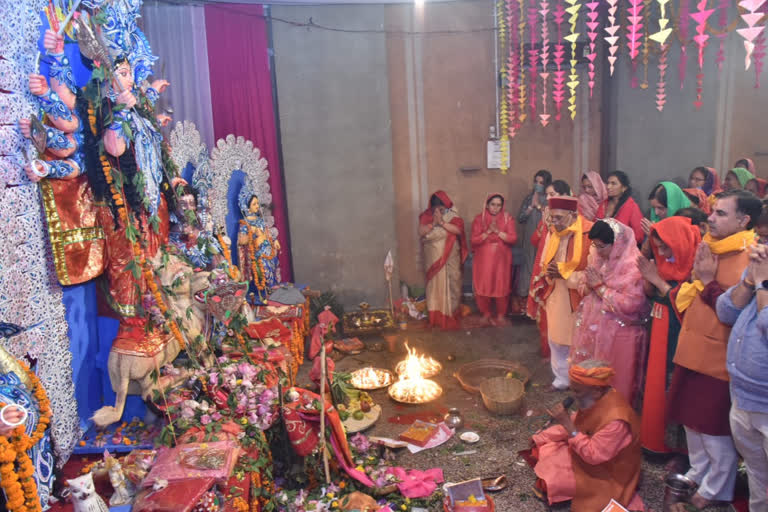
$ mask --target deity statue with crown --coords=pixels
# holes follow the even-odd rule
[[[273,287],[280,283],[280,275],[278,255],[280,248],[279,241],[275,239],[265,221],[258,196],[248,179],[247,179],[238,195],[238,203],[242,216],[240,223],[237,241],[239,264],[244,280],[251,282],[260,303],[265,301]]]
[[[119,330],[113,342],[108,364],[112,385],[117,394],[116,406],[99,409],[93,419],[101,426],[120,420],[127,393],[148,394],[152,385],[148,377],[153,369],[172,361],[187,343],[200,338],[200,316],[191,297],[208,287],[208,273],[193,274],[193,265],[169,251],[169,212],[182,212],[171,184],[178,175],[159,130],[170,119],[155,114],[155,102],[169,83],[163,80],[148,82],[155,57],[137,23],[141,0],[84,0],[85,9],[73,21],[79,50],[92,69],[90,80],[83,87],[76,85],[68,58],[63,51],[64,41],[57,31],[55,16],[42,41],[51,65],[47,77],[36,73],[29,77],[29,89],[39,99],[40,116],[19,121],[23,134],[32,139],[39,154],[25,168],[29,179],[40,184],[56,272],[61,284],[79,284],[104,275],[102,293],[119,320]],[[166,294],[165,289],[182,281],[184,293]],[[184,314],[191,306],[193,315]]]

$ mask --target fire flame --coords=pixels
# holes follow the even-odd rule
[[[436,376],[442,369],[442,365],[432,357],[418,354],[415,349],[409,348],[407,341],[405,344],[408,354],[405,360],[398,363],[395,370],[399,376],[407,376],[404,378],[413,378],[417,375],[427,379]]]
[[[435,376],[442,367],[439,362],[430,357],[417,354],[415,350],[410,348],[407,344],[408,356],[397,365],[396,370],[400,379],[389,388],[389,393],[392,398],[398,401],[408,403],[424,403],[434,400],[442,394],[442,388],[435,382],[424,377]]]
[[[370,367],[366,367],[353,372],[350,382],[352,386],[358,389],[378,389],[389,385],[392,381],[392,377],[391,373],[385,370]]]

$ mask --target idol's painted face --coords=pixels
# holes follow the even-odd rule
[[[607,179],[606,186],[609,198],[617,198],[621,196],[628,188],[622,184],[616,176],[612,176]]]
[[[723,185],[724,190],[731,190],[738,189],[742,188],[740,183],[736,174],[730,171],[726,175]]]
[[[584,177],[581,182],[581,186],[582,192],[593,197],[597,200],[597,193],[594,187],[591,182],[588,178]]]
[[[503,204],[500,198],[494,197],[487,205],[488,212],[492,215],[497,215],[501,211]]]
[[[126,62],[121,62],[117,67],[114,73],[114,77],[112,83],[115,93],[119,93],[123,91],[128,91],[132,90],[134,83],[133,75],[130,64]]]
[[[259,211],[259,203],[258,198],[255,196],[250,200],[249,205],[249,212],[252,213],[258,213]]]
[[[663,219],[667,218],[668,208],[665,206],[655,198],[650,200],[650,205],[653,209],[656,215],[659,219]]]
[[[689,188],[694,188],[701,189],[706,182],[706,177],[700,170],[696,170],[691,173],[689,180]]]

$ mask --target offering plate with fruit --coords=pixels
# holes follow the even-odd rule
[[[372,426],[378,420],[381,415],[382,410],[380,405],[374,403],[369,394],[361,391],[356,399],[351,397],[348,405],[341,404],[337,405],[338,412],[347,433],[354,433],[362,431]]]

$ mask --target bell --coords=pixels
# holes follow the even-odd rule
[[[451,408],[445,416],[444,419],[444,423],[450,428],[457,430],[463,428],[463,418],[461,414],[457,408]]]

